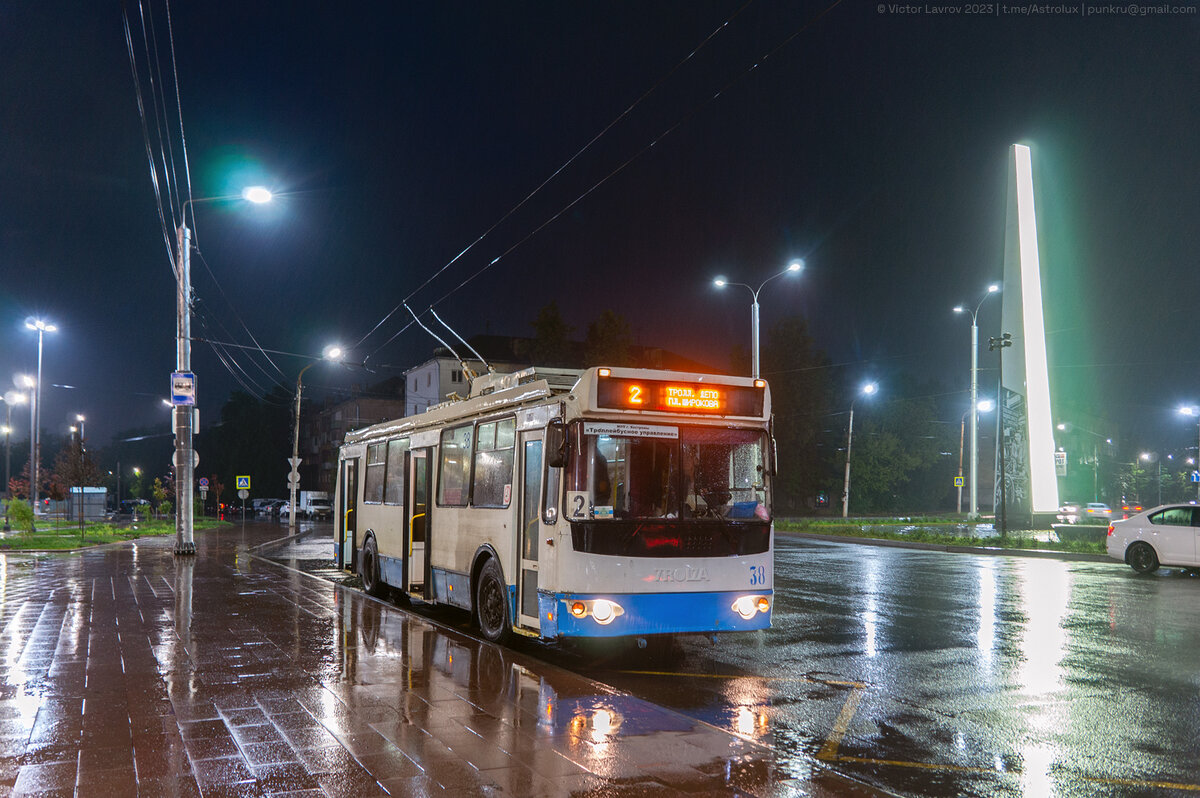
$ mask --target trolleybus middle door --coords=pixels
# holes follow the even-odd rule
[[[519,491],[519,512],[520,524],[517,542],[520,565],[517,576],[519,625],[526,628],[540,629],[537,594],[540,524],[539,510],[541,491],[543,448],[543,430],[523,432],[521,436],[521,479]]]
[[[429,503],[430,484],[429,475],[430,449],[415,449],[410,452],[406,536],[405,544],[404,591],[420,598],[425,598],[427,562],[426,554],[429,525]]]

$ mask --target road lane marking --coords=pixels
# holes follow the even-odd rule
[[[742,674],[711,674],[676,672],[631,670],[621,670],[615,672],[630,675],[724,679],[733,679],[750,678],[764,681],[785,682],[803,682],[833,686],[863,689],[869,686],[864,683],[853,681],[822,679],[808,676],[786,677],[761,676]]]
[[[1160,789],[1172,789],[1186,791],[1200,791],[1200,785],[1159,781],[1095,777],[1080,775],[1082,780],[1116,786],[1149,787]]]
[[[838,758],[838,749],[861,700],[864,690],[860,688],[854,688],[851,692],[839,714],[830,733],[821,749],[817,754],[817,759],[825,761],[831,761]]]

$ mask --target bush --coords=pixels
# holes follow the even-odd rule
[[[34,517],[33,510],[27,502],[16,499],[12,499],[4,503],[6,516],[13,528],[30,532],[34,531]]]

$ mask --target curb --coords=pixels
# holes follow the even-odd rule
[[[1106,555],[1081,552],[1066,552],[1036,549],[1018,549],[966,546],[886,539],[821,534],[777,529],[776,532],[789,535],[828,542],[844,542],[878,546],[953,553],[1013,556],[1083,562],[1105,562],[1117,565],[1123,564]]]

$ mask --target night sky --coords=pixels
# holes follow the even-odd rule
[[[265,347],[273,360],[236,353],[254,393],[286,383],[330,342],[351,346],[375,373],[321,365],[306,372],[313,394],[384,379],[426,358],[435,344],[400,312],[367,335],[403,299],[419,312],[431,306],[460,332],[528,335],[539,308],[555,300],[579,338],[604,308],[628,318],[639,345],[660,346],[725,369],[734,343],[749,346],[750,294],[711,286],[714,275],[755,285],[802,256],[806,272],[774,281],[761,297],[763,329],[792,313],[805,315],[840,387],[879,378],[883,402],[902,374],[938,380],[967,404],[970,323],[950,310],[1002,276],[1008,145],[1033,145],[1052,386],[1057,400],[1111,419],[1129,448],[1194,446],[1197,429],[1174,412],[1181,402],[1200,403],[1196,306],[1200,197],[1200,15],[989,15],[952,17],[897,13],[894,4],[793,2],[241,3],[174,2],[169,7],[176,58],[172,66],[165,4],[129,0],[127,9],[153,149],[168,139],[175,185],[187,191],[175,103],[181,103],[192,197],[221,197],[257,182],[283,194],[268,207],[234,202],[196,204],[193,278],[199,302],[194,336]],[[90,441],[103,445],[124,429],[170,424],[163,398],[174,366],[174,280],[159,218],[119,3],[4,3],[0,15],[0,388],[35,368],[36,337],[24,319],[40,315],[60,327],[45,340],[42,428],[58,435],[83,412]],[[237,381],[208,345],[193,349],[203,425],[214,420]],[[980,314],[981,337],[998,334],[1000,301],[991,299]],[[28,436],[28,410],[14,411],[14,441]],[[155,92],[175,127],[157,134]],[[981,390],[994,386],[994,363],[984,351]],[[522,200],[578,155],[524,205]]]

